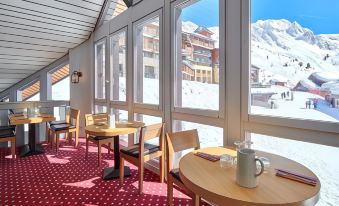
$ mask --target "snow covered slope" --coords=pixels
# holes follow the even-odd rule
[[[261,69],[260,76],[260,81],[263,83],[267,83],[276,76],[282,76],[288,79],[291,85],[294,86],[301,80],[306,79],[314,72],[339,72],[339,34],[326,34],[316,35],[309,29],[303,27],[296,22],[290,22],[287,20],[281,19],[283,20],[260,20],[252,24],[251,48],[252,52],[251,63]]]

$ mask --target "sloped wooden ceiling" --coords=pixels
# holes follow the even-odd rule
[[[48,65],[68,53],[69,49],[73,48],[88,39],[95,26],[103,4],[105,0],[0,0],[0,92]]]

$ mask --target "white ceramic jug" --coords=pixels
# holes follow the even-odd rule
[[[258,185],[257,177],[261,175],[262,174],[264,170],[264,166],[263,162],[259,159],[255,158],[255,151],[251,149],[245,148],[237,151],[237,161],[236,176],[236,180],[237,184],[243,187],[250,188],[254,188]],[[256,162],[259,162],[261,166],[261,170],[257,174],[257,169]]]

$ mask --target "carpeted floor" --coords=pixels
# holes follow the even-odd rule
[[[111,180],[105,181],[101,179],[102,169],[113,165],[113,152],[109,155],[106,149],[103,149],[103,161],[101,167],[97,167],[97,147],[91,144],[88,160],[85,159],[85,145],[82,139],[77,149],[67,143],[61,143],[60,151],[56,154],[55,149],[50,149],[50,146],[44,145],[45,152],[44,154],[12,160],[9,149],[0,149],[0,206],[6,206],[29,205],[80,205],[88,206],[100,205],[166,205],[166,201],[167,189],[166,184],[159,183],[159,177],[155,174],[145,169],[144,188],[144,195],[138,195],[137,190],[138,185],[136,167],[130,165],[133,176],[125,178],[125,185],[120,188],[118,180]],[[191,199],[179,191],[174,191],[174,205],[191,205]]]

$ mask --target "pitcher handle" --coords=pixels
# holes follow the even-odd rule
[[[257,174],[254,175],[256,176],[260,176],[264,171],[264,163],[262,162],[263,161],[257,158],[255,159],[256,163],[258,161],[260,163],[261,167],[261,169],[259,173]]]

